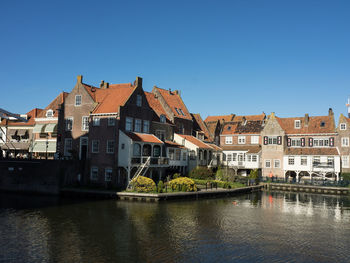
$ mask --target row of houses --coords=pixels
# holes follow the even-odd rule
[[[349,127],[350,119],[341,114],[337,127],[335,123],[333,111],[329,109],[328,115],[287,118],[277,117],[275,113],[245,116],[237,116],[233,114],[221,116],[209,116],[203,121],[200,114],[191,114],[182,99],[178,90],[172,91],[154,86],[151,92],[143,91],[142,78],[138,77],[133,83],[111,84],[102,80],[98,86],[83,83],[83,76],[78,76],[76,84],[70,92],[62,92],[44,109],[36,108],[21,116],[21,120],[14,118],[2,119],[0,123],[0,145],[3,157],[22,158],[37,158],[75,160],[80,166],[79,173],[70,181],[125,187],[134,175],[139,174],[147,175],[157,181],[175,173],[186,174],[197,166],[212,167],[223,166],[237,174],[245,176],[253,169],[258,169],[263,177],[271,177],[298,180],[317,178],[339,180],[340,173],[350,171],[349,160],[350,150],[349,143],[350,131]]]

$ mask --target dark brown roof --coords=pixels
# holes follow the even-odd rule
[[[222,121],[226,122],[233,121],[233,120],[235,116],[235,114],[231,114],[229,115],[212,116],[208,116],[204,121],[207,123],[208,122],[214,122],[218,121],[222,122]]]
[[[201,114],[197,114],[191,113],[191,115],[193,119],[193,130],[196,131],[202,131],[207,139],[210,141],[214,140],[213,139],[206,125],[203,121],[200,115]]]
[[[328,147],[330,148],[324,147],[326,148],[287,148],[285,152],[285,155],[339,155],[338,151],[337,149],[333,147]]]
[[[251,146],[244,145],[240,146],[222,146],[222,150],[225,151],[247,151],[247,153],[259,153],[261,150],[261,146]]]
[[[69,93],[65,92],[61,92],[44,110],[36,116],[38,117],[36,118],[45,118],[48,110],[52,110],[53,112],[53,117],[58,117],[58,111],[60,104],[62,104]]]
[[[246,121],[245,125],[243,122],[236,122],[226,123],[223,128],[222,134],[224,135],[233,134],[260,134],[263,128],[263,121]]]

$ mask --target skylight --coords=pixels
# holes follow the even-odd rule
[[[184,117],[185,115],[182,110],[181,107],[179,110]]]

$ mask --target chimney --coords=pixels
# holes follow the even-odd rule
[[[274,119],[275,117],[275,112],[271,112],[270,117],[270,119]]]
[[[180,94],[179,90],[175,90],[174,93],[176,95],[180,95]]]
[[[168,92],[171,96],[172,92],[171,94],[171,89],[169,88]]]
[[[100,87],[101,88],[103,88],[104,84],[104,80],[101,80]]]
[[[307,127],[308,127],[309,121],[309,114],[306,113],[305,115],[304,126]]]
[[[244,125],[246,121],[245,115],[244,117],[243,115],[242,121],[242,125]]]
[[[328,116],[333,116],[333,112],[332,108],[329,108],[328,114],[330,115]]]
[[[104,82],[103,85],[102,89],[103,88],[104,89],[108,89],[109,87],[109,83],[108,82]]]
[[[82,83],[83,79],[83,76],[82,75],[78,75],[77,77],[77,81],[78,83]]]
[[[135,85],[138,87],[141,87],[142,89],[142,78],[140,77],[136,77],[136,81]]]

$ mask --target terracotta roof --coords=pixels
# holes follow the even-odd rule
[[[218,146],[212,143],[206,143],[216,151],[223,151],[221,150],[223,149]]]
[[[192,118],[188,110],[183,101],[178,93],[179,92],[166,90],[156,87],[154,87],[161,95],[164,99],[172,111],[175,117],[181,118],[183,119],[192,120]],[[183,114],[180,114],[182,110]]]
[[[333,115],[329,116],[329,115],[325,116],[319,116],[309,117],[309,120],[308,125],[305,125],[305,117],[282,118],[276,117],[277,120],[281,127],[286,133],[287,134],[303,134],[326,133],[335,133],[335,126],[334,119]],[[300,119],[301,123],[301,127],[297,129],[296,127],[295,129],[295,121]],[[322,123],[324,124],[322,127]]]
[[[166,147],[181,148],[185,148],[185,147],[181,145],[171,141],[165,141],[165,145]]]
[[[247,153],[259,153],[261,150],[261,146],[251,146],[243,145],[241,146],[222,146],[223,151],[247,151]]]
[[[212,122],[221,121],[219,122],[223,121],[228,122],[233,120],[235,116],[235,114],[231,114],[229,115],[213,116],[209,116],[203,121],[208,122]]]
[[[163,144],[163,142],[156,137],[156,136],[152,134],[148,134],[132,132],[126,132],[125,134],[131,139],[134,141],[145,142],[154,143],[158,143]]]
[[[256,115],[249,115],[235,116],[233,120],[235,122],[242,122],[244,119],[248,121],[261,121],[265,119],[266,117],[267,116],[263,113],[264,114]]]
[[[337,149],[333,147],[327,148],[328,147],[322,148],[317,148],[313,147],[315,148],[287,148],[285,152],[285,155],[339,155],[338,151]]]
[[[241,122],[239,122],[225,123],[221,134],[223,135],[232,134],[260,134],[260,133],[263,129],[263,125],[262,127],[263,122],[260,120],[258,121],[246,121],[245,125]]]
[[[218,121],[210,122],[206,122],[206,125],[211,136],[213,137],[215,136],[215,132],[217,128],[218,124],[219,126],[219,121],[217,120]]]
[[[181,137],[185,139],[195,145],[199,147],[199,148],[212,149],[214,148],[211,147],[207,144],[198,139],[193,136],[189,135],[177,134]]]
[[[43,110],[41,109],[35,108],[33,109],[27,113],[26,112],[28,122],[22,122],[14,120],[8,120],[4,119],[1,121],[1,125],[16,126],[34,126],[35,122],[34,118],[39,115]],[[6,123],[7,121],[7,125]]]
[[[193,129],[198,131],[198,130],[202,131],[207,139],[211,140],[213,139],[206,125],[203,121],[200,115],[201,114],[195,114],[191,113],[191,115],[194,121],[193,125]]]
[[[95,95],[96,100],[99,104],[98,105],[93,111],[93,113],[112,113],[119,112],[119,108],[120,106],[124,106],[125,104],[136,88],[135,86],[123,87],[124,86],[119,87],[115,86],[116,87],[106,89],[102,89],[96,90],[96,97]],[[110,87],[113,86],[112,84]]]
[[[64,92],[62,92],[43,110],[37,116],[37,118],[46,118],[46,114],[49,109],[53,110],[53,117],[58,117],[58,111],[59,105],[63,103],[65,99],[68,95],[70,93]]]
[[[157,115],[159,117],[161,116],[159,115],[164,115],[169,123],[170,121],[164,109],[160,103],[158,99],[155,94],[148,92],[144,92],[149,105]]]

